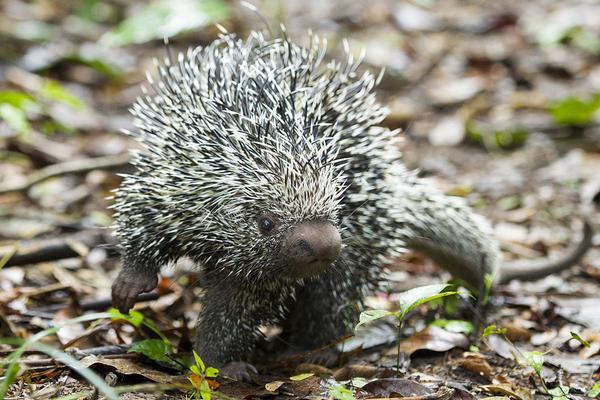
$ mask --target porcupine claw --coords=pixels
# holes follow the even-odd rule
[[[234,380],[247,382],[251,382],[251,375],[258,374],[257,369],[252,365],[248,363],[240,361],[235,361],[229,363],[220,369],[220,375]]]
[[[149,274],[146,272],[130,271],[122,270],[112,286],[112,304],[122,313],[128,313],[129,311],[134,305],[139,294],[151,291],[158,285],[158,276],[155,274]]]

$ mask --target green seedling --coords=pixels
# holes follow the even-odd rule
[[[356,326],[355,329],[379,319],[387,317],[394,317],[396,321],[397,335],[397,358],[396,367],[398,375],[400,370],[400,357],[401,331],[406,315],[411,311],[417,307],[428,302],[448,296],[456,295],[457,291],[443,291],[448,288],[448,284],[438,284],[419,287],[412,289],[400,294],[399,299],[399,307],[398,311],[379,310],[375,309],[363,311],[359,317],[359,322]]]
[[[194,362],[196,363],[190,367],[191,374],[188,379],[194,388],[194,396],[196,399],[211,400],[212,396],[212,391],[211,384],[215,389],[217,386],[215,379],[218,375],[218,369],[211,367],[207,368],[198,354],[193,350]]]
[[[543,352],[535,351],[523,352],[510,341],[506,335],[508,329],[504,328],[497,328],[496,325],[490,325],[485,328],[482,334],[482,338],[491,349],[492,347],[486,338],[492,335],[497,335],[502,336],[505,341],[512,347],[515,358],[520,365],[522,361],[533,369],[535,373],[538,377],[542,385],[545,394],[552,396],[554,398],[566,398],[566,396],[569,392],[570,388],[566,386],[558,386],[552,389],[549,389],[542,375],[542,369],[544,362],[544,357],[549,351]]]

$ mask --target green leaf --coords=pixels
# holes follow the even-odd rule
[[[568,399],[567,395],[571,389],[567,386],[558,386],[547,391],[552,396],[552,400],[566,400]]]
[[[7,123],[15,132],[22,134],[27,134],[30,130],[30,125],[27,119],[25,111],[19,108],[8,103],[3,103],[5,104],[0,104],[0,119]]]
[[[190,366],[190,371],[194,374],[200,376],[202,375],[202,373],[197,365],[194,365]]]
[[[170,363],[171,360],[168,355],[173,352],[173,348],[170,343],[166,343],[160,339],[147,339],[133,344],[127,352],[133,352],[140,353],[151,359],[155,361],[164,362]]]
[[[596,382],[588,392],[587,395],[592,398],[598,397],[600,394],[600,381],[596,381]]]
[[[496,325],[488,325],[484,330],[482,334],[482,338],[485,338],[491,335],[505,335],[507,330],[505,329],[507,328],[499,328],[498,329]]]
[[[328,391],[329,397],[330,397],[337,400],[353,400],[355,399],[354,394],[352,390],[345,387],[345,386],[340,384],[336,385],[331,385]]]
[[[475,121],[469,121],[466,125],[466,133],[468,138],[472,141],[480,144],[487,148],[496,149],[496,148],[505,149],[509,149],[518,147],[524,144],[529,136],[529,131],[523,128],[517,127],[509,128],[502,130],[495,130],[482,126],[482,124]]]
[[[455,291],[443,292],[447,287],[447,284],[436,284],[434,285],[430,285],[414,288],[400,294],[399,297],[399,305],[400,311],[395,315],[400,319],[404,319],[404,318],[408,312],[421,305],[436,299],[457,294]]]
[[[600,94],[596,94],[592,99],[586,100],[572,96],[562,100],[550,102],[548,108],[549,112],[557,123],[561,125],[579,126],[587,124],[594,120],[596,114],[600,108]]]
[[[117,79],[123,76],[124,73],[118,66],[101,59],[87,56],[79,53],[71,54],[63,59],[65,62],[82,65],[90,68],[102,75],[111,80]]]
[[[143,315],[139,312],[134,310],[130,310],[128,314],[124,314],[120,312],[114,308],[112,308],[107,311],[111,316],[111,320],[121,320],[119,319],[125,320],[135,327],[139,327],[142,323],[144,319]]]
[[[218,376],[219,372],[219,370],[213,367],[208,367],[205,374],[207,378],[215,378]]]
[[[529,352],[524,352],[523,355],[527,364],[533,368],[537,375],[541,375],[541,371],[544,361],[544,353],[543,353],[536,351],[533,351]]]
[[[570,333],[572,338],[576,340],[581,343],[584,347],[588,348],[590,347],[590,343],[584,339],[578,334],[575,332],[571,331]]]
[[[314,373],[303,373],[301,374],[295,375],[290,377],[289,379],[293,381],[301,381],[311,377],[315,375]]]
[[[49,100],[56,101],[67,105],[75,109],[82,109],[84,106],[82,102],[71,94],[61,85],[58,82],[51,80],[46,79],[44,82],[40,90],[41,96]]]
[[[196,365],[199,367],[203,374],[205,372],[206,368],[204,363],[200,357],[196,352],[197,351],[193,350],[193,354],[195,361]]]
[[[211,398],[211,390],[207,380],[205,379],[203,379],[201,384],[200,389],[201,396],[203,400],[210,400]]]
[[[208,25],[216,23],[228,18],[230,11],[228,5],[222,0],[179,0],[175,1],[165,0],[155,0],[125,20],[117,27],[101,37],[100,43],[109,46],[120,46],[132,43],[144,43],[154,39],[160,39],[171,37],[183,32],[195,30]]]
[[[522,203],[520,195],[513,195],[511,196],[507,196],[499,199],[496,204],[499,209],[504,211],[508,211],[516,209],[520,207]]]
[[[36,107],[37,103],[33,97],[29,94],[24,92],[14,91],[0,91],[0,104],[9,104],[22,110],[29,110]]]
[[[454,320],[438,319],[433,322],[432,325],[440,327],[446,330],[451,332],[462,333],[466,335],[470,335],[474,330],[474,326],[471,322],[463,320]]]
[[[374,309],[372,310],[367,310],[360,313],[359,319],[359,323],[356,325],[355,330],[361,326],[369,323],[375,320],[390,316],[394,316],[394,313],[386,310],[380,310]]]

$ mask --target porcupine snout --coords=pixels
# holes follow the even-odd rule
[[[286,265],[285,271],[289,277],[296,278],[305,278],[319,273],[326,269],[336,260],[340,253],[341,247],[341,237],[337,228],[328,222],[309,221],[298,224],[292,229],[284,240],[280,253],[282,260]]]

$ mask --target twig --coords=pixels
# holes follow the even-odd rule
[[[6,262],[4,267],[29,265],[38,263],[58,260],[67,258],[78,257],[82,255],[76,244],[81,244],[89,248],[97,247],[108,243],[105,232],[97,231],[86,231],[71,235],[53,239],[37,240],[19,244],[18,249]],[[15,249],[0,251],[0,260],[6,254],[11,252]],[[106,248],[111,250],[111,245]]]
[[[23,312],[22,315],[29,316],[38,316],[42,317],[46,315],[53,319],[53,313],[71,306],[69,303],[60,303],[34,309]],[[112,305],[111,299],[104,299],[80,302],[78,308],[82,311],[100,311],[105,310]],[[136,300],[138,302],[152,301],[157,299],[161,296],[158,292],[154,291],[152,292],[139,294]]]
[[[113,169],[122,167],[128,165],[130,160],[129,154],[125,153],[121,154],[94,158],[81,159],[54,164],[36,171],[31,174],[25,182],[18,184],[0,187],[0,195],[15,192],[26,191],[34,185],[51,178],[68,174],[80,174],[99,169]]]

